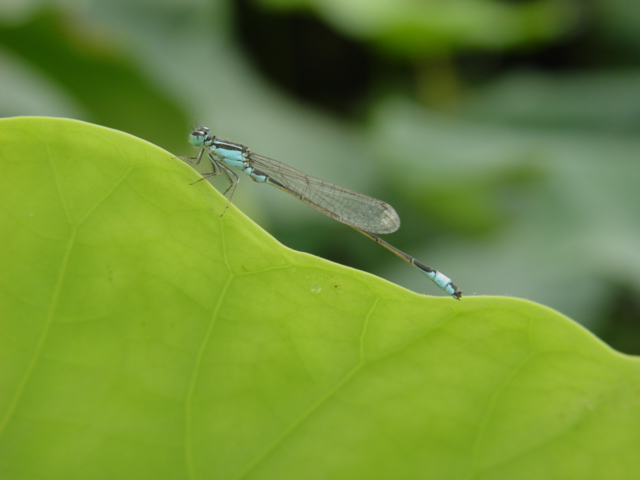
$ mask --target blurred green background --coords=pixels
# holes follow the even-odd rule
[[[546,304],[584,324],[612,346],[629,354],[640,352],[640,3],[623,0],[453,0],[446,2],[431,0],[233,0],[49,2],[34,1],[0,1],[0,116],[41,115],[77,118],[128,132],[180,155],[192,155],[186,140],[191,127],[205,123],[216,134],[312,174],[390,202],[400,214],[404,226],[385,240],[450,276],[467,295],[514,295]],[[441,294],[426,278],[366,238],[276,190],[242,179],[233,202],[286,245],[377,274],[420,293]]]

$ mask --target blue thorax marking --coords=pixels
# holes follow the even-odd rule
[[[243,169],[248,166],[247,156],[249,152],[247,148],[238,144],[217,139],[214,136],[209,147],[210,151],[221,161],[232,167]]]

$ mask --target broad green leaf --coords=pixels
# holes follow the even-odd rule
[[[640,361],[611,350],[574,322],[542,306],[516,299],[483,297],[455,299],[417,295],[373,276],[284,248],[232,206],[220,217],[226,200],[205,182],[193,183],[199,176],[167,152],[129,135],[76,121],[40,118],[0,119],[0,222],[3,258],[0,287],[0,478],[23,479],[327,479],[558,479],[563,478],[628,479],[640,469]]]
[[[575,27],[577,6],[564,2],[540,1],[523,4],[511,4],[497,1],[457,0],[448,2],[399,0],[352,0],[348,2],[337,0],[255,0],[264,5],[279,9],[311,9],[338,30],[359,39],[372,41],[378,46],[399,56],[422,57],[426,54],[446,54],[458,48],[487,48],[494,49],[520,45],[524,43],[543,42],[553,39]]]

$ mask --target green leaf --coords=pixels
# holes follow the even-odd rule
[[[523,4],[481,0],[457,0],[446,2],[419,2],[408,0],[333,1],[329,0],[258,0],[264,7],[286,10],[310,9],[337,30],[361,40],[373,41],[380,48],[398,55],[421,59],[427,54],[446,54],[455,49],[481,48],[498,49],[533,43],[542,43],[556,38],[575,28],[578,9],[575,5],[561,2],[538,1]]]
[[[3,260],[0,277],[0,477],[15,479],[111,479],[115,478],[300,479],[420,479],[631,478],[640,467],[639,361],[612,351],[579,326],[548,308],[517,299],[481,297],[456,300],[418,295],[367,274],[284,248],[233,207],[220,217],[226,200],[199,178],[195,172],[163,150],[128,135],[76,121],[40,118],[0,119],[0,220]]]

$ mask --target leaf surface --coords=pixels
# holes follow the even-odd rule
[[[543,306],[512,298],[484,297],[455,299],[419,295],[367,274],[285,248],[232,207],[220,218],[226,200],[203,181],[190,168],[161,149],[123,133],[75,121],[43,118],[0,119],[0,222],[3,257],[0,290],[0,477],[16,479],[206,478],[211,479],[422,479],[630,478],[640,468],[640,365],[637,359],[613,352],[576,323]]]

